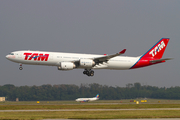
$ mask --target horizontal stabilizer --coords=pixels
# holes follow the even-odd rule
[[[151,63],[155,63],[164,61],[174,59],[172,58],[167,58],[163,59],[155,60],[150,60]]]

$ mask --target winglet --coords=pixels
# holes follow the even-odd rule
[[[120,54],[124,54],[126,50],[125,48],[124,51],[123,49],[120,53],[119,51]]]
[[[122,50],[122,51],[115,54],[109,55],[105,55],[101,57],[94,58],[93,60],[97,63],[106,62],[110,59],[114,57],[118,56],[125,53],[126,49]]]

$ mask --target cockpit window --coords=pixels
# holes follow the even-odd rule
[[[9,53],[9,55],[14,55],[14,53]]]

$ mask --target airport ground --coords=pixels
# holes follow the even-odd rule
[[[139,101],[139,104],[135,104],[138,103],[133,101],[135,100],[100,100],[92,102],[80,103],[78,103],[74,101],[27,101],[11,102],[13,101],[0,102],[0,119],[131,119],[136,118],[134,119],[141,118],[180,118],[180,100],[163,100],[151,99],[147,99],[147,102],[141,102],[141,99],[136,99],[136,101]]]

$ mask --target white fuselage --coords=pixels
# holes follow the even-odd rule
[[[92,98],[79,98],[74,101],[80,102],[82,102],[95,101],[99,99],[99,98],[94,97]]]
[[[61,62],[70,62],[77,61],[81,59],[90,59],[104,56],[104,55],[86,54],[71,53],[55,52],[37,51],[16,51],[11,54],[10,54],[5,57],[11,61],[22,64],[39,65],[55,66],[59,66]],[[90,69],[115,69],[120,70],[129,69],[141,58],[139,57],[129,57],[121,56],[117,56],[113,58],[112,58],[106,62],[101,63],[91,67]],[[77,68],[81,68],[85,69],[88,67],[80,66]],[[44,57],[47,53],[48,54],[48,58],[47,59]]]

